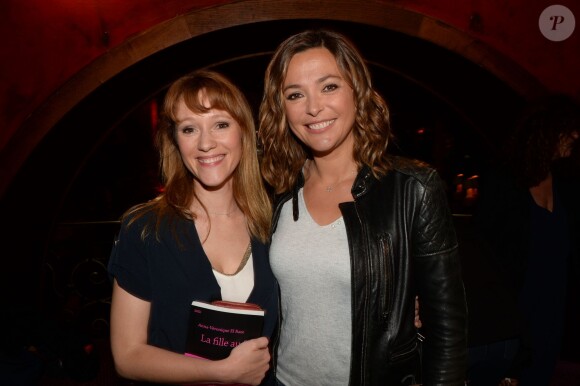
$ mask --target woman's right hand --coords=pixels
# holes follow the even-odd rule
[[[265,336],[259,338],[250,340],[243,342],[232,350],[228,358],[224,359],[225,368],[229,377],[231,377],[231,381],[251,385],[259,385],[264,378],[266,373],[269,368],[270,354],[268,348],[268,340]]]

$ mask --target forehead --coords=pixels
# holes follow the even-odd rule
[[[193,101],[180,98],[175,107],[175,120],[179,122],[187,119],[214,118],[227,118],[234,119],[229,111],[219,108],[216,106],[212,106],[210,100],[206,98],[197,98],[193,104]]]
[[[316,80],[321,77],[330,76],[341,76],[336,59],[330,51],[323,47],[315,47],[295,54],[292,58],[289,63],[285,81],[285,85],[291,84],[297,81],[308,79]]]

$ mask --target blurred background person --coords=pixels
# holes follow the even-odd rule
[[[522,113],[499,159],[481,178],[479,200],[474,219],[479,234],[473,237],[481,247],[472,257],[489,261],[483,262],[492,276],[471,291],[474,283],[465,278],[469,298],[471,293],[480,292],[479,298],[472,297],[468,307],[483,318],[473,322],[480,335],[474,334],[470,350],[470,367],[468,377],[472,385],[486,385],[519,381],[519,385],[549,385],[553,377],[558,361],[578,361],[578,308],[578,297],[580,225],[580,151],[580,107],[570,98],[563,95],[551,95],[530,103]]]

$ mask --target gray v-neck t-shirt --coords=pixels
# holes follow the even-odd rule
[[[299,193],[299,220],[295,222],[292,217],[292,204],[289,200],[282,209],[276,231],[273,236],[270,250],[271,268],[279,281],[281,292],[282,326],[278,355],[277,377],[283,384],[295,386],[326,385],[332,386],[348,384],[350,369],[352,330],[351,283],[350,258],[346,231],[342,217],[327,225],[320,226],[311,218],[304,201],[302,189]]]

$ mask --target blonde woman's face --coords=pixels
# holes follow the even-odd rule
[[[231,187],[233,173],[239,164],[242,154],[242,131],[240,125],[227,111],[212,109],[203,114],[197,114],[190,110],[182,99],[178,104],[176,111],[176,139],[182,159],[187,168],[195,177],[198,186],[207,190],[216,190],[227,186]]]
[[[311,149],[315,157],[320,157],[332,154],[343,154],[351,156],[354,143],[352,131],[355,120],[356,111],[353,91],[341,74],[334,56],[325,48],[312,48],[294,55],[289,64],[283,87],[283,102],[289,126],[294,134],[307,146]]]

